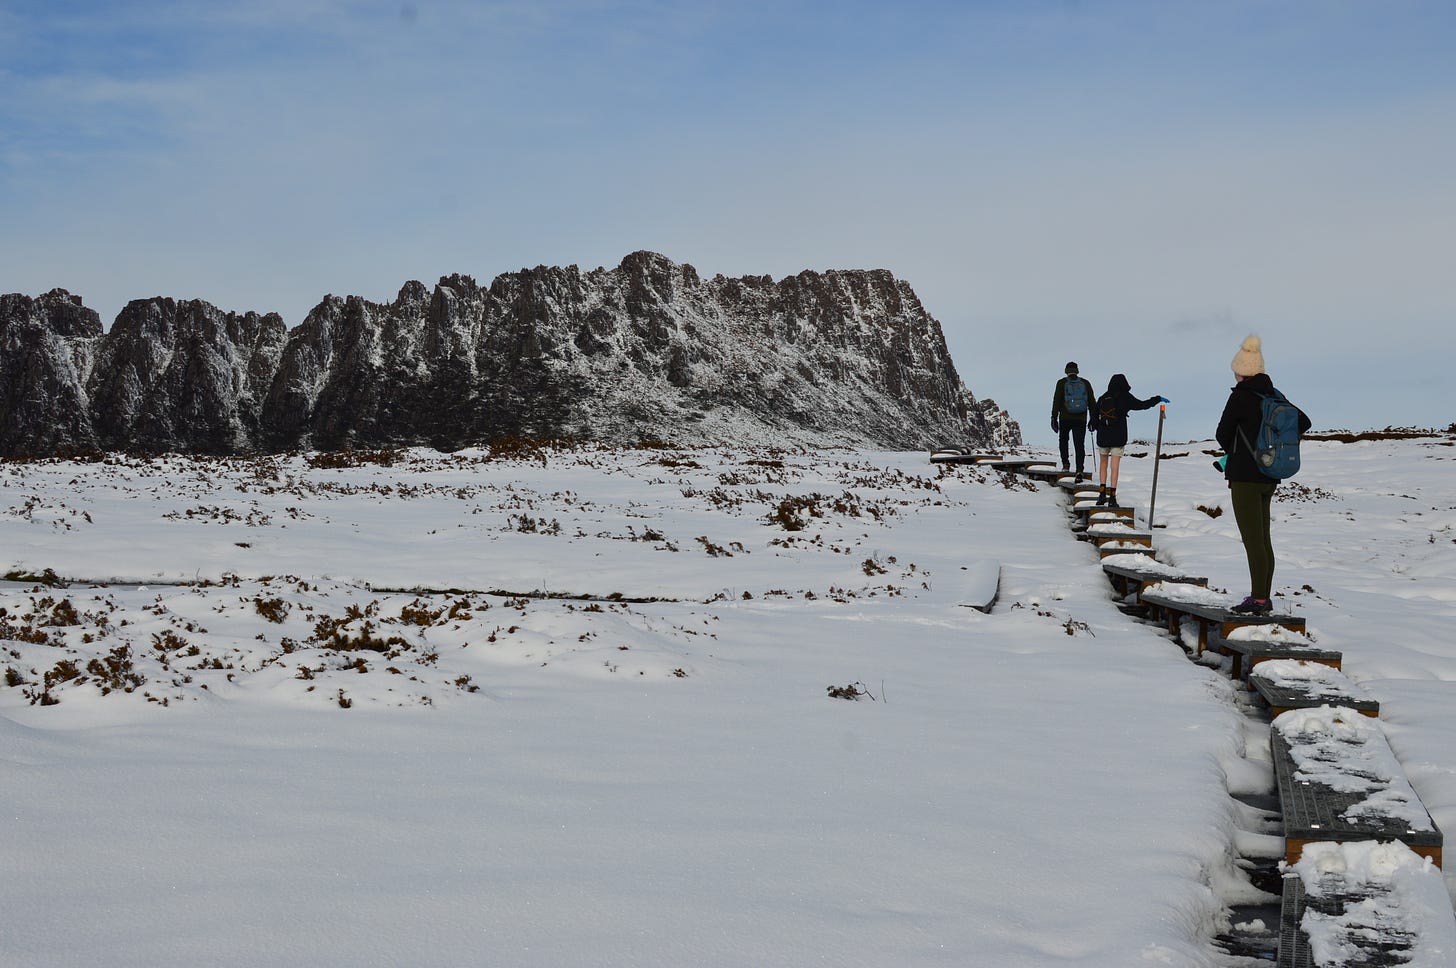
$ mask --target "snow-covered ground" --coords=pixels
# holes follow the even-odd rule
[[[0,963],[7,965],[986,965],[1232,965],[1212,943],[1231,905],[1259,899],[1237,856],[1283,852],[1232,794],[1269,790],[1268,727],[1247,715],[1248,700],[1220,669],[1191,661],[1160,629],[1118,612],[1093,548],[1072,538],[1059,491],[980,469],[932,466],[923,453],[575,449],[503,455],[409,451],[393,462],[334,467],[317,458],[0,463],[0,653],[4,828],[0,843]],[[1343,650],[1345,671],[1381,702],[1381,724],[1416,791],[1444,831],[1456,827],[1456,438],[1441,435],[1410,440],[1306,443],[1304,470],[1275,503],[1279,604],[1305,616],[1320,646]],[[1226,493],[1202,442],[1164,447],[1154,531],[1160,557],[1241,599],[1247,576]],[[1127,458],[1118,497],[1146,514],[1152,460]],[[989,615],[965,607],[988,560],[1001,565],[1001,600]]]

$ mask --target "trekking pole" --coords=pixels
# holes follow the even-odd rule
[[[1150,530],[1154,527],[1153,523],[1161,450],[1161,444],[1163,432],[1163,426],[1166,415],[1166,404],[1159,404],[1159,419],[1155,451],[1155,459],[1152,480],[1152,490],[1150,498],[1148,516],[1148,526]]]

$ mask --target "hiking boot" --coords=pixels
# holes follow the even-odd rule
[[[1272,602],[1268,599],[1259,599],[1252,597],[1246,597],[1241,603],[1230,608],[1231,613],[1246,615],[1266,615],[1272,613]]]
[[[1117,509],[1121,506],[1116,502],[1115,493],[1109,493],[1107,496],[1106,507],[1110,509]]]
[[[1074,483],[1083,483],[1086,479],[1086,475],[1084,471],[1080,470],[1076,473]],[[1066,469],[1064,467],[1064,472]]]
[[[1070,469],[1068,463],[1063,462],[1060,469],[1063,474],[1069,473]]]
[[[1108,496],[1104,493],[1100,493],[1095,503],[1095,506],[1100,507],[1105,507],[1107,504]]]

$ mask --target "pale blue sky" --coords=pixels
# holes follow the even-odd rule
[[[1069,358],[1100,386],[1122,370],[1140,395],[1169,395],[1169,437],[1210,435],[1230,381],[1228,362],[1247,331],[1263,335],[1271,375],[1323,428],[1451,423],[1456,296],[1456,5],[1450,2],[1251,0],[1115,2],[801,2],[266,0],[243,2],[0,0],[0,292],[71,289],[110,322],[128,299],[158,295],[206,299],[227,310],[277,311],[293,326],[328,292],[390,300],[404,281],[463,271],[481,280],[534,264],[610,265],[644,247],[712,273],[789,275],[804,269],[887,268],[911,283],[940,322],[966,383],[1011,410],[1033,442],[1047,443],[1050,389]],[[1152,415],[1134,419],[1133,435],[1154,430]]]

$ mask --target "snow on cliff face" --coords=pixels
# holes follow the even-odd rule
[[[56,289],[34,299],[18,294],[0,295],[0,453],[49,453],[68,448],[90,448],[97,445],[89,418],[89,404],[85,388],[103,332],[98,315],[64,290]]]
[[[287,328],[278,315],[224,313],[202,300],[179,301],[158,298],[129,302],[101,342],[95,368],[87,383],[92,422],[99,443],[107,448],[149,451],[181,450],[225,454],[252,449],[258,430],[258,401],[273,379]]]
[[[727,442],[924,448],[949,444],[1003,448],[1021,443],[1018,425],[990,400],[979,401],[965,388],[950,359],[941,329],[906,283],[884,270],[807,272],[776,282],[767,277],[701,279],[694,269],[653,253],[635,252],[614,269],[540,267],[500,276],[484,289],[468,276],[444,276],[432,291],[409,281],[389,305],[329,295],[291,332],[277,315],[224,313],[205,302],[157,298],[131,302],[104,336],[94,314],[60,289],[34,301],[15,294],[0,301],[0,373],[6,380],[4,453],[52,453],[69,448],[230,453],[257,450],[428,445],[449,450],[505,436],[566,437],[622,444],[652,437],[687,444]],[[24,391],[39,381],[54,393]]]

